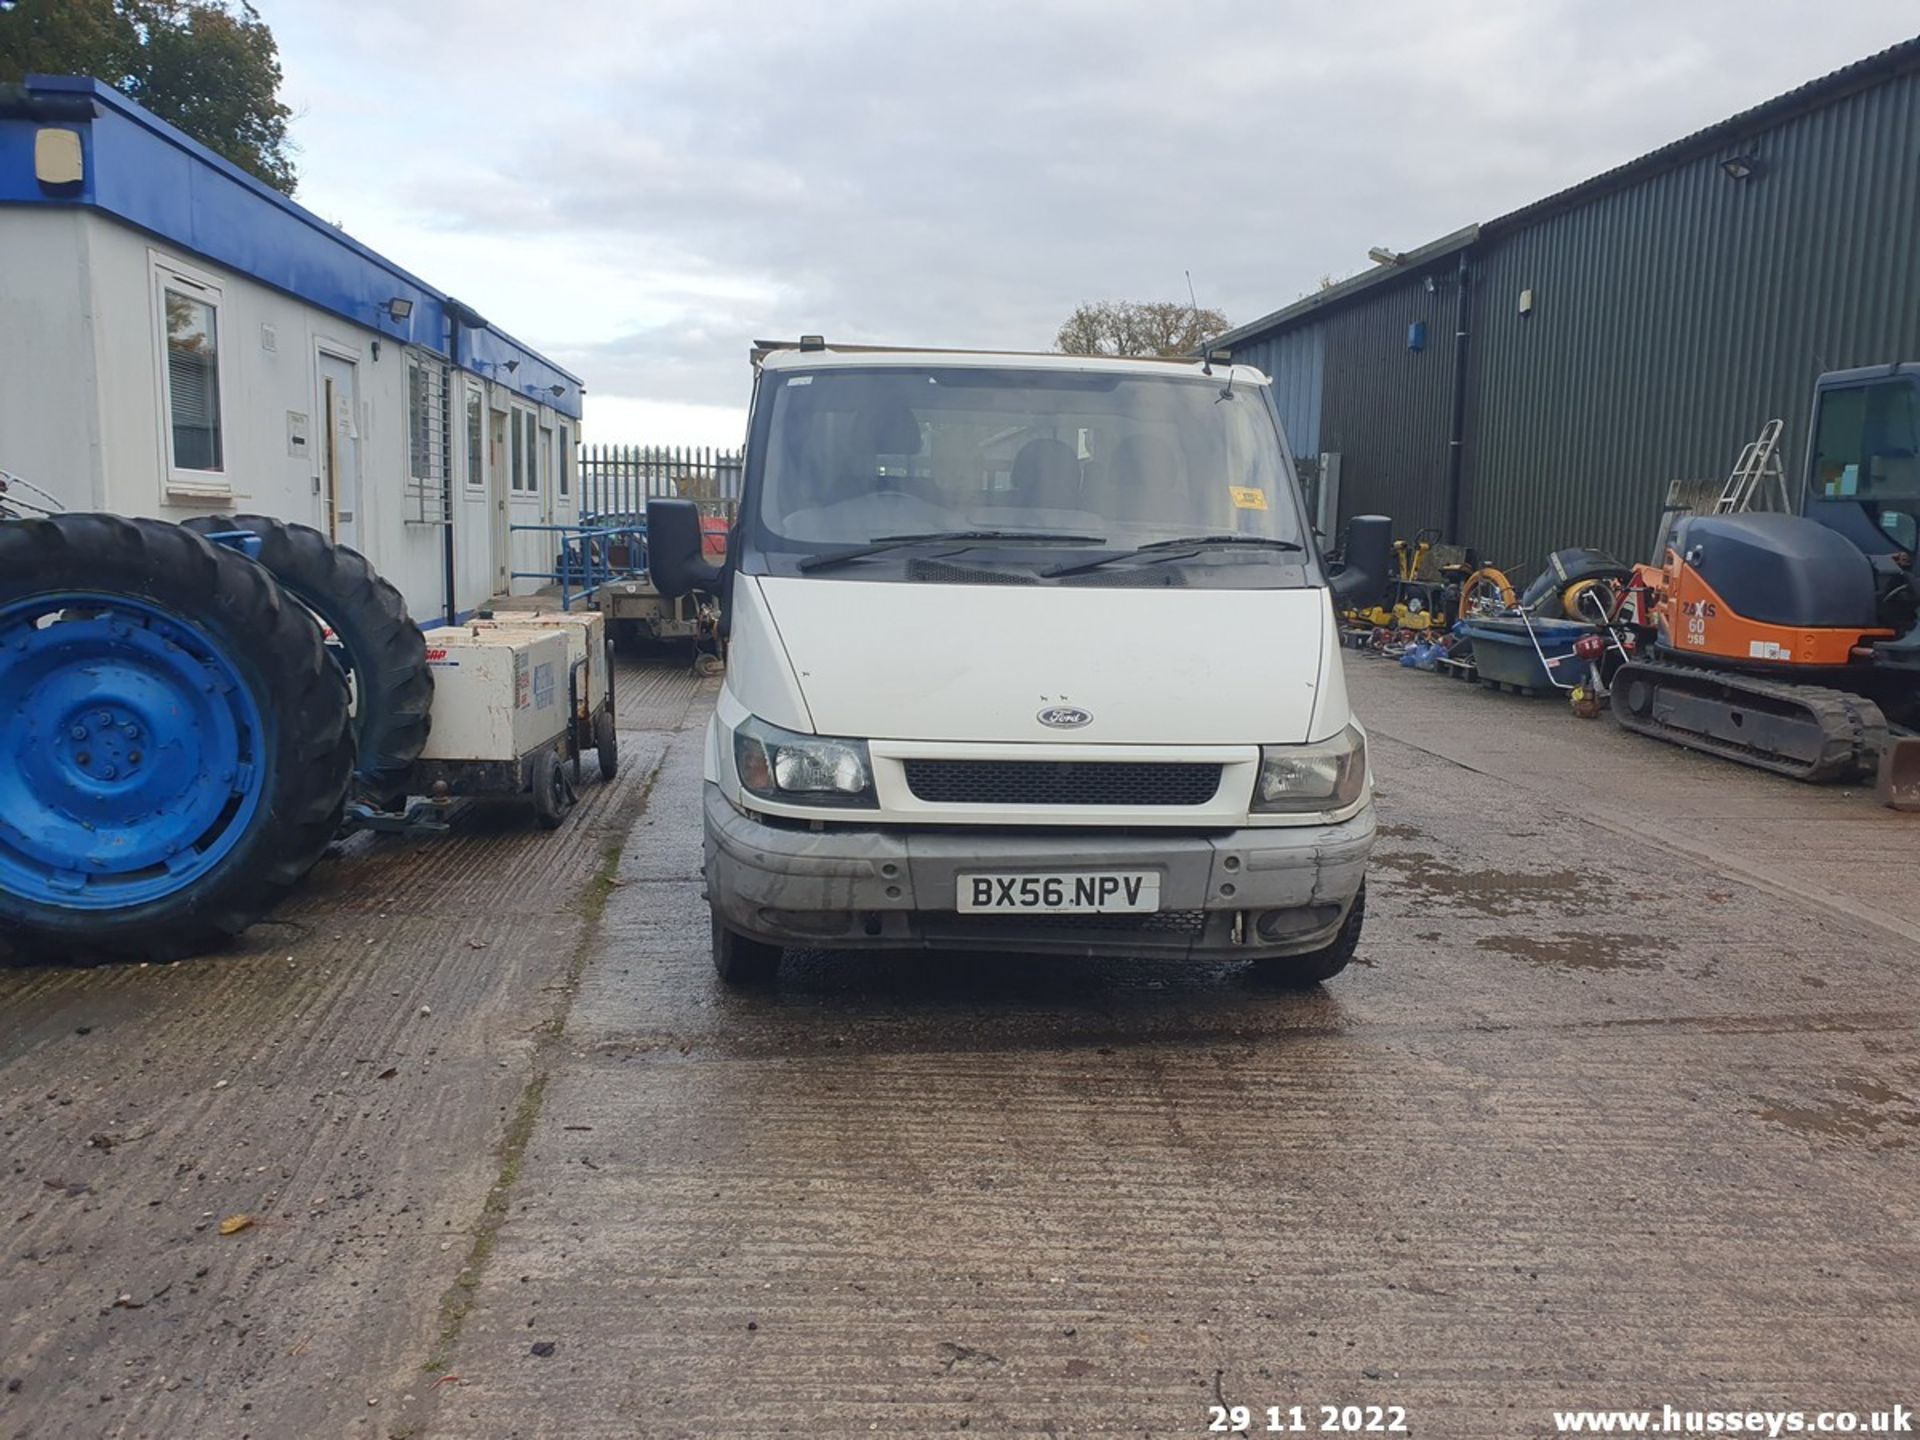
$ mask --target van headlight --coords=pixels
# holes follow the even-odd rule
[[[743,788],[758,798],[801,803],[861,807],[877,807],[867,742],[858,740],[797,734],[751,716],[733,732],[736,766]]]
[[[1261,747],[1261,764],[1252,807],[1254,813],[1297,813],[1330,811],[1345,808],[1360,799],[1366,783],[1367,763],[1364,735],[1352,724],[1327,741],[1296,745],[1270,745]]]

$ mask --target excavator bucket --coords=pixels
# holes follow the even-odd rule
[[[1882,803],[1898,811],[1920,811],[1920,736],[1903,736],[1889,739],[1882,750],[1879,763],[1876,792]]]

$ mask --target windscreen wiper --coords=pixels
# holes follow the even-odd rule
[[[1283,551],[1302,552],[1305,546],[1294,540],[1239,533],[1221,533],[1169,539],[1152,542],[1134,549],[1104,556],[1093,560],[1054,568],[1041,573],[1050,578],[1082,573],[1122,560],[1165,551],[1196,551],[1222,545],[1247,545]],[[1166,554],[1165,559],[1181,558]]]
[[[925,543],[959,543],[962,548],[978,543],[996,541],[1016,541],[1025,543],[1104,544],[1106,537],[1069,532],[990,530],[957,530],[951,531],[902,534],[876,537],[865,544],[838,551],[810,555],[800,560],[798,568],[805,571],[821,569],[902,546]]]

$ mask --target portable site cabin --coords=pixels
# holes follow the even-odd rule
[[[174,519],[246,511],[314,525],[361,552],[406,595],[411,615],[423,624],[466,615],[496,593],[536,587],[509,574],[551,567],[555,537],[509,527],[574,522],[580,491],[574,468],[583,390],[578,378],[487,323],[480,315],[259,182],[110,88],[90,79],[36,76],[0,90],[0,467],[48,491],[69,508]]]

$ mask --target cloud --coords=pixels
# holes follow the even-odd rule
[[[816,6],[575,0],[541,28],[517,0],[410,0],[381,8],[380,23],[340,21],[338,5],[282,0],[262,6],[283,42],[307,179],[301,196],[361,234],[360,215],[375,215],[380,245],[433,280],[455,267],[464,298],[586,377],[593,394],[741,408],[752,338],[812,331],[850,340],[1044,349],[1067,311],[1086,298],[1178,298],[1190,269],[1201,301],[1242,322],[1296,297],[1323,273],[1352,274],[1374,243],[1406,248],[1535,199],[1901,38],[1912,25],[1905,0],[1836,7],[1752,6],[1749,0],[1498,0],[1448,7],[1408,0],[1270,5],[1093,0],[911,4],[858,0]]]

